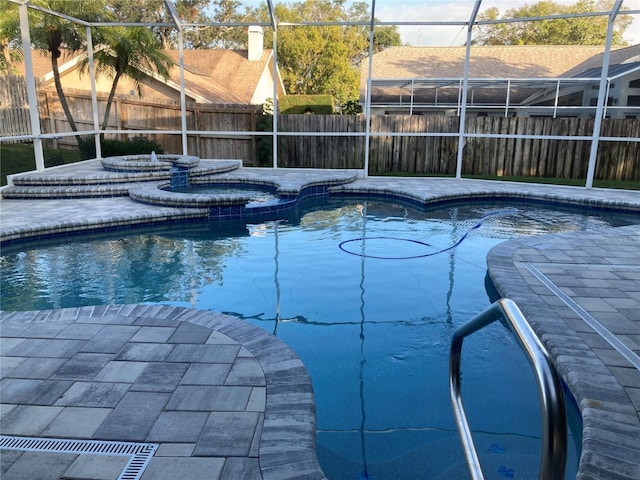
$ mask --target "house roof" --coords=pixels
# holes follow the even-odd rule
[[[469,78],[551,78],[563,76],[567,70],[581,65],[604,51],[603,46],[562,46],[530,45],[525,46],[472,46],[469,68]],[[459,78],[464,76],[464,68],[466,47],[419,47],[404,46],[389,48],[373,56],[372,78]],[[368,68],[366,60],[361,68]]]
[[[229,103],[250,104],[256,87],[263,73],[270,63],[272,55],[272,50],[264,50],[259,61],[248,61],[246,50],[212,50],[184,50],[185,88],[199,94],[214,103]],[[179,84],[180,80],[178,61],[179,57],[178,50],[165,51],[176,63],[170,72],[170,78]]]
[[[640,62],[632,62],[628,63],[610,65],[608,69],[608,73],[607,77],[611,80],[635,71],[640,70]],[[580,78],[588,78],[599,79],[601,75],[602,67],[595,67],[578,73],[573,77]]]
[[[470,86],[478,88],[475,93],[475,100],[479,103],[485,102],[492,103],[496,98],[505,96],[507,82],[500,79],[533,79],[529,82],[518,82],[518,88],[511,88],[511,102],[516,103],[531,95],[531,89],[541,88],[539,79],[549,78],[592,77],[599,74],[603,59],[604,46],[568,46],[530,45],[524,46],[472,46],[469,67]],[[398,98],[412,96],[417,102],[434,103],[436,87],[438,91],[438,102],[457,102],[459,79],[464,77],[466,47],[414,47],[404,46],[390,48],[374,55],[372,69],[372,96],[375,102],[397,102]],[[629,64],[640,60],[640,45],[612,50],[610,56],[610,76],[629,70]],[[364,97],[366,74],[362,74],[361,101]],[[368,62],[364,61],[362,67],[363,71],[368,68]],[[625,68],[618,65],[627,62]]]
[[[603,51],[570,68],[564,74],[564,76],[571,77],[583,77],[587,78],[595,73],[599,78],[603,60]],[[614,49],[610,53],[609,70],[611,71],[616,65],[625,65],[629,63],[640,62],[640,44],[627,47]]]
[[[44,77],[47,73],[51,72],[51,61],[49,56],[38,50],[32,50],[31,54],[32,56],[32,61],[34,76],[38,78]],[[26,76],[26,69],[24,60],[15,66],[19,75]],[[59,60],[59,62],[64,62],[72,58],[71,56],[63,54],[63,55]]]
[[[185,71],[184,78],[186,95],[200,101],[215,103],[238,104],[250,104],[257,85],[263,73],[270,63],[272,55],[272,50],[264,50],[259,61],[248,61],[246,50],[202,50],[184,50],[184,63]],[[51,73],[51,62],[49,56],[39,51],[32,51],[32,57],[34,76],[42,78]],[[168,50],[164,52],[177,63],[170,70],[168,81],[169,85],[179,90],[180,86],[180,71],[178,63],[179,55],[178,50]],[[73,67],[80,54],[72,55],[66,53],[59,62],[61,72]],[[24,61],[16,67],[21,75],[26,75]]]

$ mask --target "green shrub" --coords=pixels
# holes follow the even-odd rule
[[[272,166],[273,150],[273,136],[258,136],[256,139],[256,154],[258,166],[267,167]],[[256,129],[259,131],[268,132],[272,132],[273,126],[273,116],[268,114],[262,114],[257,116]]]
[[[3,186],[7,184],[6,176],[11,174],[22,173],[36,169],[35,160],[34,148],[31,142],[8,144],[6,143],[0,143],[0,185]],[[48,147],[44,147],[44,155],[45,167],[49,167],[76,162],[80,160],[78,150],[59,150]]]
[[[345,102],[341,106],[341,114],[346,115],[356,115],[361,114],[363,110],[361,104],[360,106],[359,100],[349,100]]]
[[[287,95],[279,98],[279,110],[281,114],[320,114],[329,115],[334,113],[334,98],[330,95]]]
[[[48,149],[43,151],[44,157],[45,167],[50,167],[62,165],[66,163],[65,158],[61,150],[52,150]]]
[[[142,154],[150,154],[153,150],[158,154],[162,154],[165,152],[160,144],[143,136],[139,136],[124,140],[107,139],[101,138],[101,149],[102,157]],[[95,143],[94,137],[79,137],[78,142],[82,160],[96,158]]]

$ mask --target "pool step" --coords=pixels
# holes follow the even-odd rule
[[[30,173],[13,177],[12,182],[14,186],[34,187],[39,186],[45,187],[54,186],[102,185],[130,183],[144,181],[157,181],[168,180],[171,175],[167,172],[118,173],[105,172],[103,172],[81,175],[71,175],[63,173]]]
[[[7,187],[2,190],[2,197],[8,199],[61,199],[127,196],[132,183],[120,183],[122,184],[104,185],[71,185],[49,186],[17,186]]]
[[[171,173],[166,171],[138,172],[109,172],[95,166],[80,174],[74,174],[64,168],[53,169],[42,172],[33,172],[12,176],[13,186],[4,188],[1,193],[2,197],[8,199],[61,199],[127,196],[131,187],[140,183],[169,181]],[[227,161],[202,161],[198,167],[192,168],[189,172],[190,178],[198,178],[233,171],[241,166],[241,162],[233,160]]]
[[[100,171],[77,175],[71,174],[61,171],[47,171],[43,172],[35,172],[12,176],[13,186],[58,186],[81,185],[93,185],[116,184],[151,181],[161,181],[170,179],[170,172],[162,171],[140,172],[116,172]],[[189,170],[190,177],[196,177],[229,172],[238,168],[239,164],[235,162],[212,162]]]

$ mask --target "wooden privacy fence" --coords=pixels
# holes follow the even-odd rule
[[[370,117],[369,170],[371,174],[386,173],[455,175],[458,143],[459,117],[434,116],[387,115]],[[467,137],[463,152],[463,175],[529,176],[571,178],[586,178],[591,140],[555,140],[548,138],[530,139]],[[365,154],[365,117],[332,115],[279,115],[278,164],[284,167],[363,169]],[[187,139],[188,152],[201,158],[240,159],[247,165],[258,164],[257,145],[270,142],[271,136],[259,138],[249,133],[256,131],[261,107],[245,105],[232,106],[189,103],[186,108],[188,130],[225,132],[220,134],[188,134]],[[109,129],[126,130],[131,134],[106,134],[120,138],[137,135],[141,131],[154,130],[158,134],[144,134],[159,143],[167,153],[182,153],[182,138],[180,134],[161,133],[165,130],[181,130],[181,108],[174,101],[148,101],[121,96],[116,98],[111,108]],[[596,169],[596,179],[640,181],[640,119],[604,119],[600,136],[626,138],[630,141],[600,141]],[[479,134],[564,136],[591,136],[594,120],[581,118],[468,117],[466,126],[466,133]],[[0,77],[0,136],[30,135],[29,112],[24,78],[19,76]],[[69,132],[70,129],[54,89],[38,89],[41,133]],[[91,97],[88,92],[68,90],[66,94],[79,130],[93,130],[93,113]],[[75,136],[54,139],[54,147],[77,148]],[[98,120],[102,122],[107,96],[98,93]],[[304,134],[318,132],[357,133],[361,136],[312,136]],[[262,158],[264,164],[271,164],[271,158]]]
[[[27,135],[31,133],[30,118],[25,78],[23,76],[9,75],[4,76],[0,76],[0,133],[4,136],[12,136]]]
[[[362,169],[364,165],[365,139],[361,136],[308,136],[303,133],[310,132],[365,132],[365,124],[364,117],[356,116],[322,115],[279,115],[278,120],[278,132],[297,133],[293,136],[281,136],[278,140],[278,164],[283,167],[330,168]]]
[[[456,170],[459,117],[430,116],[386,115],[371,117],[369,160],[369,173],[402,173],[454,175]],[[467,137],[463,152],[463,175],[527,176],[567,178],[586,178],[591,144],[591,140],[570,140]],[[279,130],[300,134],[278,138],[279,164],[288,167],[343,168],[363,168],[365,142],[364,137],[305,137],[304,132],[321,132],[365,131],[365,117],[303,115],[279,116]],[[640,119],[605,119],[602,124],[601,137],[628,137],[629,141],[600,141],[597,158],[596,179],[640,181]],[[466,133],[478,134],[569,136],[590,136],[595,120],[582,118],[543,118],[467,116]],[[433,134],[433,136],[401,136],[407,134]]]
[[[257,115],[261,112],[261,106],[241,105],[221,105],[188,103],[186,107],[187,130],[200,131],[221,131],[225,134],[187,134],[188,153],[202,158],[241,159],[248,165],[256,164],[255,137],[246,133],[256,130]],[[112,103],[107,129],[128,130],[131,134],[105,134],[109,138],[123,138],[140,135],[140,131],[157,131],[157,133],[143,135],[159,143],[166,153],[182,153],[182,134],[161,133],[165,130],[182,130],[181,106],[175,102],[158,100],[144,101],[134,97],[117,96]],[[55,90],[48,89],[39,91],[41,127],[43,133],[55,133],[71,131]],[[65,94],[79,130],[93,130],[93,112],[90,92],[67,90]],[[75,148],[77,144],[76,137],[71,136],[56,138],[54,146],[58,148]],[[105,94],[98,93],[98,118],[101,126],[103,120],[107,98]]]
[[[528,176],[566,178],[586,178],[592,140],[555,140],[547,138],[537,139],[469,138],[465,145],[463,159],[463,173],[469,175]],[[600,137],[617,137],[631,139],[627,141],[600,141],[597,155],[596,179],[640,181],[640,119],[603,119]],[[504,134],[558,136],[590,136],[593,130],[594,119],[584,118],[534,118],[476,117],[469,119],[468,131],[476,133],[497,133]]]

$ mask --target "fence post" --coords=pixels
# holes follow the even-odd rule
[[[200,131],[200,111],[197,103],[193,103],[193,130],[197,132]],[[196,156],[201,157],[205,154],[202,151],[202,140],[201,135],[196,133],[194,137],[195,151],[191,153]]]
[[[52,110],[48,107],[49,112],[49,117],[48,119],[50,127],[50,133],[55,133],[56,131],[55,116]],[[58,141],[56,137],[54,137],[53,140],[53,148],[56,149],[58,148]],[[46,98],[47,100],[47,106],[48,106],[49,98],[48,94]]]
[[[117,121],[117,130],[122,131],[125,127],[125,120],[122,109],[122,104],[119,98],[116,96],[115,102],[117,117],[116,115]],[[123,139],[122,133],[118,133],[116,136],[117,141]]]

